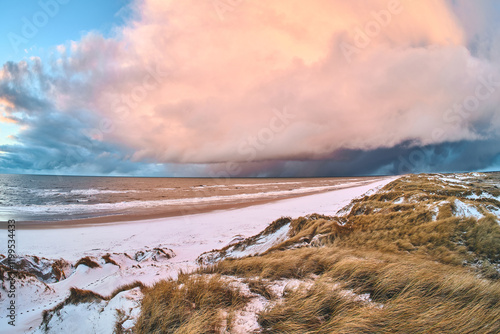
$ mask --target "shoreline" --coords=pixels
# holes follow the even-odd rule
[[[342,184],[337,188],[333,189],[313,191],[299,194],[293,194],[274,197],[252,199],[244,201],[236,201],[221,203],[216,202],[205,204],[178,205],[160,209],[154,209],[152,213],[130,213],[118,214],[96,217],[69,219],[54,221],[26,221],[16,220],[16,229],[23,230],[39,230],[83,227],[112,225],[126,223],[131,223],[143,221],[186,216],[196,214],[210,213],[216,211],[235,210],[260,205],[272,203],[283,200],[298,198],[319,194],[368,185],[382,180],[388,177],[374,177],[356,184]],[[6,226],[1,226],[0,230],[6,229]]]

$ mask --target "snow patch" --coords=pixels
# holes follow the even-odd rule
[[[454,208],[454,215],[466,218],[471,218],[480,219],[484,217],[483,214],[480,213],[475,206],[464,203],[460,200],[456,199],[453,204]]]
[[[143,295],[139,288],[135,288],[130,290],[121,292],[112,299],[108,301],[103,301],[90,303],[72,304],[66,305],[60,310],[52,314],[51,318],[47,324],[48,331],[45,330],[45,325],[42,324],[33,334],[54,333],[71,333],[75,334],[82,333],[88,333],[113,334],[115,331],[115,325],[118,321],[123,323],[122,330],[132,329],[140,313],[140,301]]]
[[[475,193],[466,197],[468,199],[474,200],[483,199],[493,199],[499,201],[500,201],[500,197],[496,197],[488,193],[484,192],[483,192],[479,195],[475,194]]]
[[[251,256],[261,254],[274,246],[279,244],[287,239],[288,234],[290,230],[290,224],[288,223],[280,228],[276,231],[268,235],[263,235],[257,238],[254,243],[248,246],[241,249],[236,248],[230,251],[226,252],[226,256],[232,258],[239,258],[247,256]]]
[[[432,212],[432,221],[436,221],[439,213],[439,206],[442,202],[436,205],[430,204],[427,205],[428,210]]]
[[[405,198],[403,197],[398,198],[395,202],[394,200],[393,204],[400,204],[404,203]]]
[[[439,179],[442,181],[448,182],[461,184],[465,182],[462,180],[458,180],[454,178],[448,177],[440,177]]]

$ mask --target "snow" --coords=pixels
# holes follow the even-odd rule
[[[370,189],[366,192],[362,194],[363,195],[358,197],[370,196],[380,191],[380,189],[384,187],[387,183],[382,183]],[[396,179],[395,177],[394,179]]]
[[[428,210],[432,212],[432,221],[436,221],[439,214],[439,206],[442,202],[440,203],[438,203],[438,205],[427,205]]]
[[[135,288],[130,290],[122,292],[109,301],[105,301],[89,303],[83,303],[75,305],[72,304],[64,306],[60,311],[54,314],[48,324],[48,333],[66,333],[81,334],[104,333],[113,333],[117,319],[117,311],[120,310],[123,314],[124,320],[128,321],[127,326],[132,327],[139,315],[139,305],[142,294],[139,288]],[[42,326],[33,332],[37,334],[47,333]]]
[[[251,297],[251,300],[246,304],[244,308],[235,312],[231,328],[231,333],[236,334],[257,333],[261,328],[258,322],[258,314],[270,306],[282,301],[285,290],[295,290],[299,288],[309,289],[314,284],[314,280],[308,279],[301,280],[295,279],[285,279],[273,281],[263,280],[269,287],[269,288],[277,299],[269,300],[258,294],[252,293],[244,279],[226,276],[222,278],[229,281],[232,286],[240,290],[245,295]],[[260,279],[256,277],[255,279]]]
[[[437,179],[451,186],[461,187],[466,189],[469,188],[465,185],[468,184],[467,178],[468,180],[471,176],[468,174],[455,174],[451,175],[443,176],[438,176]]]
[[[400,204],[404,203],[405,198],[403,197],[398,198],[395,202],[394,200],[393,204]]]
[[[235,250],[226,252],[226,257],[231,258],[239,258],[247,256],[251,256],[261,254],[274,246],[279,244],[287,239],[288,233],[290,230],[290,224],[286,224],[279,229],[273,233],[267,235],[263,235],[255,240],[250,246],[246,247],[242,250]]]
[[[468,204],[465,203],[457,199],[453,202],[454,208],[454,214],[461,217],[468,218],[472,218],[479,219],[483,218],[483,214],[480,213],[475,206]]]
[[[84,256],[90,256],[100,261],[101,267],[92,269],[80,264],[73,273],[67,273],[68,278],[59,282],[47,284],[52,290],[42,293],[37,293],[20,286],[18,291],[16,327],[12,328],[6,321],[0,322],[0,332],[23,333],[35,330],[40,324],[42,311],[54,307],[68,296],[70,287],[90,290],[105,296],[110,294],[116,287],[139,280],[146,284],[152,284],[158,280],[170,277],[175,278],[180,270],[188,271],[196,268],[196,259],[200,254],[215,249],[219,249],[236,238],[249,237],[262,231],[273,221],[283,216],[298,217],[313,213],[333,215],[353,199],[361,196],[371,189],[375,188],[379,189],[397,177],[388,177],[363,186],[349,184],[352,188],[336,188],[329,192],[282,200],[243,208],[183,216],[137,221],[52,229],[26,230],[18,230],[16,247],[19,255],[34,255],[51,259],[63,258],[72,264]],[[116,313],[112,302],[93,305],[85,304],[67,306],[64,310],[66,315],[61,323],[55,318],[54,323],[57,328],[75,315],[91,317],[93,324],[102,324],[105,319],[114,325]],[[140,262],[126,256],[125,252],[132,256],[138,252],[154,248],[171,249],[177,255],[169,259],[162,257],[156,261],[150,256]],[[251,251],[259,252],[283,238],[289,230],[283,227],[267,239],[262,239],[260,245]],[[120,265],[104,264],[100,257],[109,252],[112,258]],[[0,235],[0,253],[6,254],[5,246],[7,234]],[[8,300],[4,299],[0,301],[0,308],[5,308]],[[112,333],[107,327],[99,330],[99,333]],[[79,333],[76,329],[65,329],[60,332],[70,332]]]
[[[500,201],[500,197],[495,197],[489,193],[483,192],[479,195],[475,194],[470,195],[465,198],[473,200],[482,199],[494,199]]]
[[[245,307],[241,310],[235,312],[233,323],[232,321],[231,333],[236,334],[241,334],[252,333],[259,330],[260,326],[258,323],[258,314],[265,309],[268,304],[268,300],[261,296],[257,295],[249,301]]]
[[[442,181],[454,183],[464,183],[464,181],[455,179],[456,178],[446,177],[440,177],[439,179]]]

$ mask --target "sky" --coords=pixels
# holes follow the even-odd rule
[[[251,177],[297,177],[395,174],[426,172],[500,171],[500,5],[495,0],[349,0],[270,0],[261,2],[242,0],[112,0],[106,1],[42,0],[38,1],[3,1],[0,10],[0,173],[83,175]]]

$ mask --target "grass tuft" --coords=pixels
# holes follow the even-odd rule
[[[271,288],[271,284],[261,279],[249,279],[244,282],[249,285],[248,286],[250,292],[260,295],[268,300],[272,300],[276,298],[275,294],[274,293]]]
[[[94,261],[89,257],[88,256],[83,258],[82,258],[76,262],[75,267],[76,268],[80,265],[85,265],[90,268],[96,268],[101,267],[98,263]]]
[[[129,284],[123,285],[115,289],[107,298],[109,300],[114,298],[115,296],[124,291],[126,291],[139,287],[143,292],[146,288],[146,286],[140,281],[135,281]]]
[[[221,329],[222,319],[221,310],[232,310],[240,308],[246,304],[249,299],[240,292],[223,281],[220,276],[214,276],[210,278],[190,275],[181,275],[177,281],[170,280],[160,281],[152,287],[145,290],[145,296],[142,302],[142,312],[135,326],[134,332],[140,333],[214,333]]]
[[[112,264],[116,266],[120,267],[112,258],[111,260],[111,255],[109,253],[104,255],[103,254],[102,258],[105,262],[107,264]]]

